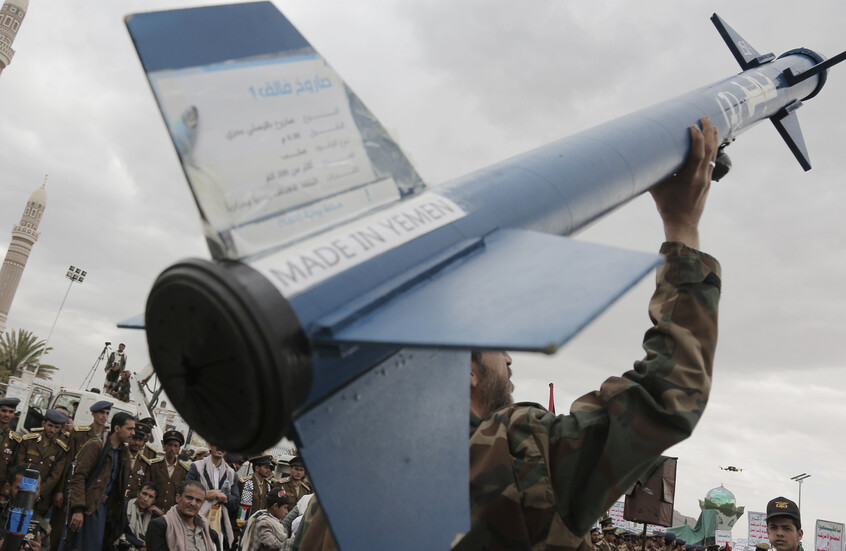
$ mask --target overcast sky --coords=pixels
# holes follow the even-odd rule
[[[708,19],[715,10],[762,53],[806,46],[830,57],[845,49],[846,3],[834,0],[802,5],[782,0],[697,2],[659,1],[622,2],[390,0],[369,2],[276,0],[276,4],[344,78],[393,135],[430,186],[738,72],[738,66]],[[736,493],[739,504],[760,512],[775,495],[798,496],[793,474],[812,473],[801,493],[809,546],[814,518],[845,522],[846,471],[840,465],[846,449],[840,429],[846,421],[846,291],[846,229],[842,215],[846,202],[842,128],[846,122],[846,65],[834,69],[823,92],[798,111],[814,169],[804,174],[769,122],[751,129],[728,149],[735,165],[730,176],[714,186],[702,227],[702,248],[722,261],[724,281],[714,385],[707,412],[692,438],[667,452],[679,457],[676,509],[689,516],[699,515],[698,500],[721,483]],[[208,257],[193,201],[122,18],[128,13],[203,4],[189,1],[113,1],[88,4],[34,0],[14,44],[17,54],[0,77],[0,163],[4,179],[0,218],[0,252],[5,252],[11,227],[20,219],[26,200],[47,173],[48,207],[7,324],[10,329],[26,328],[46,338],[69,283],[63,276],[71,263],[90,272],[84,284],[73,286],[51,340],[50,362],[60,367],[63,385],[80,386],[106,342],[126,342],[130,369],[139,370],[148,362],[144,333],[115,329],[115,323],[141,312],[155,275],[181,257]],[[554,357],[515,355],[515,399],[546,403],[549,382],[555,383],[558,410],[637,360],[653,281],[649,277]],[[651,200],[642,197],[580,234],[580,239],[648,251],[657,250],[663,234]],[[746,536],[745,515],[733,536]],[[727,464],[743,468],[738,474],[719,470]]]

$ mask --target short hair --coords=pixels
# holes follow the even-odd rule
[[[285,492],[284,488],[280,486],[272,488],[266,497],[267,508],[269,509],[273,504],[282,505],[287,505],[290,507],[293,503],[293,498]]]
[[[199,481],[193,480],[185,480],[179,487],[176,494],[182,495],[186,489],[190,486],[195,486],[202,490],[205,494],[206,488]]]
[[[115,427],[124,427],[129,420],[134,420],[133,416],[126,412],[121,411],[114,415],[111,421],[111,432],[114,432]]]
[[[154,482],[150,480],[149,481],[145,481],[140,487],[138,491],[138,493],[145,488],[148,488],[153,491],[156,495],[158,498],[159,492],[159,485]]]
[[[481,350],[471,350],[471,362],[481,366],[483,366],[483,362],[482,357],[483,351]]]
[[[24,472],[28,469],[34,470],[38,473],[38,469],[36,465],[32,463],[22,463],[15,466],[9,470],[7,478],[8,483],[13,486],[16,479],[18,475],[23,476]],[[39,476],[40,478],[40,471]]]

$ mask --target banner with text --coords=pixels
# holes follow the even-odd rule
[[[815,528],[815,551],[843,551],[843,538],[844,524],[822,520],[817,520]]]
[[[766,518],[766,513],[762,512],[751,512],[748,513],[748,545],[753,546],[758,543],[769,542],[768,538]]]

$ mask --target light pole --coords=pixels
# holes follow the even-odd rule
[[[68,288],[60,305],[60,306],[49,333],[44,345],[45,352],[53,331],[73,283],[77,282],[81,284],[86,276],[87,272],[78,267],[71,265],[68,270],[65,276],[70,280]]]
[[[799,484],[799,491],[798,506],[801,512],[801,491],[802,483],[812,475],[805,473],[803,473],[790,478],[795,481]]]

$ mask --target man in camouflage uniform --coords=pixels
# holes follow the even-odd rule
[[[657,287],[649,308],[653,325],[644,337],[645,358],[635,363],[634,370],[606,380],[597,391],[588,393],[572,404],[569,415],[556,416],[537,404],[512,404],[511,357],[506,352],[474,351],[471,356],[471,415],[470,464],[471,529],[454,549],[548,549],[589,551],[589,539],[585,537],[594,521],[659,458],[664,450],[689,436],[703,412],[710,389],[713,357],[717,338],[717,308],[720,291],[720,274],[718,262],[699,250],[698,226],[708,192],[718,144],[718,130],[704,117],[701,130],[691,126],[691,152],[682,172],[651,189],[663,222],[667,241],[660,249],[668,261],[657,270]]]
[[[55,499],[61,502],[63,498],[62,476],[67,460],[68,447],[61,435],[61,430],[68,417],[65,413],[55,409],[47,410],[41,431],[35,431],[23,437],[21,442],[17,449],[14,461],[15,465],[26,463],[33,464],[40,473],[41,479],[39,497],[35,509],[41,516],[46,516]]]
[[[190,463],[178,460],[179,449],[184,445],[185,440],[183,435],[175,429],[164,433],[162,440],[162,445],[165,451],[165,457],[150,460],[150,465],[147,469],[145,479],[156,483],[159,489],[155,505],[165,514],[176,501],[176,495],[190,468]]]
[[[142,483],[146,478],[147,471],[152,463],[151,460],[144,456],[142,449],[147,441],[148,433],[145,426],[136,423],[135,432],[130,439],[128,447],[129,451],[129,477],[127,486],[125,492],[125,498],[127,501],[136,497],[139,489]]]
[[[18,398],[5,397],[0,400],[0,481],[5,481],[7,477],[9,469],[14,465],[13,461],[16,449],[21,441],[21,436],[8,426],[14,417],[17,405],[21,402]],[[1,497],[8,498],[5,494]]]
[[[313,489],[305,479],[305,474],[304,463],[301,457],[295,456],[290,461],[290,475],[279,480],[280,486],[285,489],[286,494],[292,498],[295,504],[305,495],[313,493]],[[272,481],[271,485],[276,487],[276,483]]]

